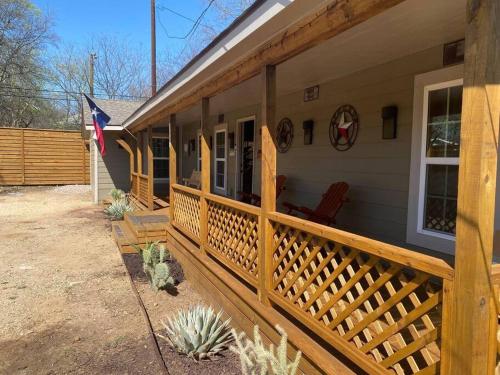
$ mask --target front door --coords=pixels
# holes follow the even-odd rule
[[[253,189],[253,175],[254,153],[254,130],[255,122],[253,119],[246,121],[240,123],[240,154],[239,158],[240,162],[240,191],[251,194]]]

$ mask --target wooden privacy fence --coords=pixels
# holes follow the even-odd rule
[[[274,306],[288,312],[299,322],[345,355],[369,373],[424,374],[440,373],[442,353],[448,349],[443,339],[448,328],[454,270],[442,260],[360,236],[272,211],[267,216],[273,230],[265,254],[258,251],[263,242],[262,213],[260,208],[179,185],[174,185],[172,225],[183,232],[196,242],[202,244],[201,249],[238,276],[260,295],[266,295]],[[200,196],[207,200],[207,238],[200,237],[203,220],[200,216]]]
[[[40,130],[35,129],[0,128],[0,185],[45,185],[68,184],[90,184],[90,161],[88,144],[86,144],[79,131]]]

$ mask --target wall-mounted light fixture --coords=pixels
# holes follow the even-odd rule
[[[312,120],[307,120],[303,122],[304,138],[304,145],[311,145],[313,141],[313,135],[314,121]]]
[[[383,122],[382,137],[384,139],[395,139],[397,134],[397,126],[398,106],[387,106],[382,108],[382,118]]]

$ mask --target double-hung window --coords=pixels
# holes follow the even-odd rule
[[[414,127],[413,131],[412,166],[410,184],[410,196],[408,212],[408,221],[407,236],[408,242],[435,250],[453,253],[456,228],[458,180],[460,145],[460,138],[463,80],[459,79],[443,80],[436,82],[435,77],[431,74],[431,79],[416,81],[415,95],[421,96],[413,110],[419,112],[414,118]]]
[[[153,175],[155,180],[167,180],[169,177],[169,142],[168,137],[164,136],[154,136],[152,140],[153,160]]]
[[[214,137],[215,141],[214,148],[214,190],[222,193],[226,193],[227,175],[227,130],[225,126],[218,126],[215,130]]]
[[[462,82],[453,81],[435,85],[427,86],[424,90],[424,113],[422,154],[422,159],[420,175],[420,196],[419,229],[427,234],[446,237],[455,236],[457,208],[458,168],[460,145],[460,135],[462,96]]]

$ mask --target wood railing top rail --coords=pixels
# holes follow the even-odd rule
[[[232,199],[210,193],[206,195],[206,199],[215,202],[219,203],[223,205],[231,207],[241,211],[247,212],[256,216],[260,215],[261,209],[258,207],[242,202],[236,201]]]
[[[139,177],[137,178],[147,179],[148,177],[148,175],[137,173],[139,172],[131,172],[131,175],[134,176]]]
[[[192,195],[201,196],[201,191],[197,189],[182,185],[178,184],[173,184],[172,187],[174,189],[179,190],[192,194]]]
[[[500,285],[500,264],[494,264],[493,266],[492,264],[491,277],[492,283],[496,285]]]
[[[443,260],[430,256],[422,254],[400,247],[361,236],[323,225],[318,224],[302,219],[276,212],[267,215],[271,220],[299,229],[303,230],[311,234],[358,249],[362,251],[397,263],[445,279],[452,280],[454,276],[454,269]]]

